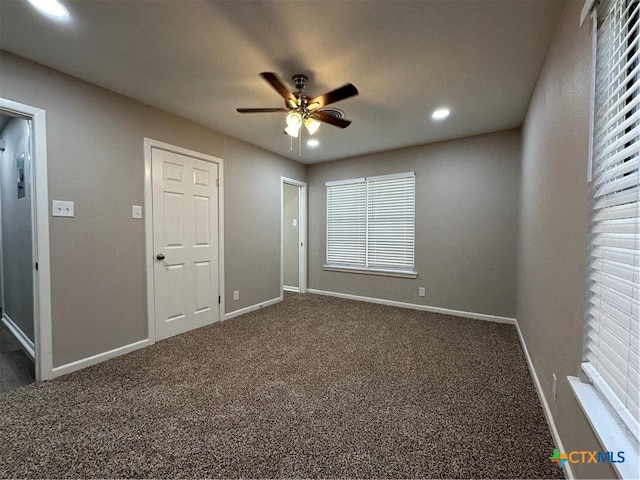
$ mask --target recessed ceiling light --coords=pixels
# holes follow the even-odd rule
[[[307,141],[307,145],[310,147],[316,147],[319,145],[319,141],[316,139],[311,139]]]
[[[440,120],[445,118],[449,116],[450,112],[450,110],[445,108],[435,110],[432,114],[432,118],[435,120]]]
[[[68,11],[64,5],[57,0],[28,0],[33,6],[41,12],[45,14],[53,17],[60,18],[66,17],[69,15]]]

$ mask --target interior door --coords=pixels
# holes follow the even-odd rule
[[[218,182],[218,164],[160,149],[152,148],[152,155],[154,272],[156,340],[161,340],[218,321],[219,315]]]

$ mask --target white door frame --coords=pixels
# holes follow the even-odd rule
[[[282,176],[281,181],[280,215],[281,231],[281,252],[280,287],[281,295],[284,295],[284,213],[283,209],[284,193],[284,185],[287,184],[299,187],[299,213],[298,217],[299,221],[299,293],[305,293],[307,290],[307,183]]]
[[[31,120],[33,129],[31,175],[32,193],[31,197],[32,207],[32,226],[33,260],[38,266],[37,270],[34,269],[33,283],[34,289],[34,344],[36,382],[52,379],[53,357],[52,348],[51,289],[49,233],[49,213],[46,140],[46,114],[45,110],[6,99],[0,97],[0,113],[14,115]]]
[[[153,209],[152,160],[152,149],[156,148],[217,164],[219,180],[218,189],[218,236],[219,270],[219,289],[220,293],[219,314],[219,320],[224,319],[225,306],[224,259],[224,222],[223,159],[190,150],[148,138],[144,138],[145,183],[144,188],[144,197],[145,239],[147,294],[148,326],[148,335],[149,345],[156,343],[155,315],[154,261],[155,257],[153,239]]]

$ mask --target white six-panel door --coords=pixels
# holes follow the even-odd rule
[[[158,341],[215,322],[219,320],[219,264],[218,231],[219,227],[218,206],[218,164],[210,162],[152,147],[153,231],[154,259],[155,335]]]

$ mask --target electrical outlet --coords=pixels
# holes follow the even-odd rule
[[[419,291],[418,293],[420,297],[425,297],[426,293],[425,287],[419,287]]]
[[[74,217],[74,202],[69,201],[52,200],[52,215],[55,217]]]
[[[555,373],[553,373],[552,396],[553,394],[554,401],[557,400],[557,378]]]
[[[135,219],[142,219],[142,206],[133,205],[132,208],[132,218]]]
[[[239,290],[237,290],[233,292],[233,299],[234,301],[238,301],[239,299],[239,294],[240,294]]]

